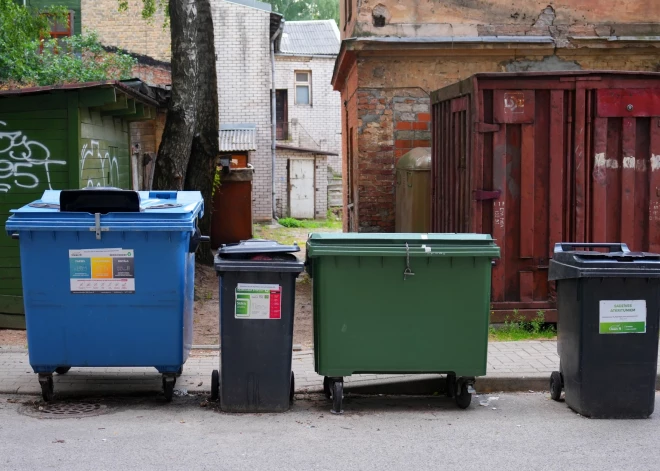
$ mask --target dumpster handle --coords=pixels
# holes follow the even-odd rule
[[[410,255],[409,246],[407,242],[406,245],[406,267],[403,274],[404,280],[405,282],[408,276],[413,276],[416,274],[411,270],[410,263]]]
[[[19,239],[19,233],[12,233],[11,236],[12,239],[17,240]]]
[[[566,251],[573,251],[577,248],[587,248],[591,249],[596,248],[607,248],[609,252],[630,252],[627,244],[623,243],[556,243],[555,246],[554,252],[558,253]]]

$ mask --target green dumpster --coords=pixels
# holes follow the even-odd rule
[[[435,373],[447,375],[447,392],[462,409],[469,406],[475,378],[486,374],[492,260],[499,257],[499,249],[490,235],[476,234],[344,233],[315,233],[310,235],[307,245],[306,265],[313,282],[314,337],[315,371],[324,377],[324,390],[327,397],[333,400],[333,413],[342,412],[343,377],[361,373]]]

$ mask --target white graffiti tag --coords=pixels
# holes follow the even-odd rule
[[[87,180],[86,187],[115,186],[119,184],[119,167],[117,157],[100,148],[100,144],[98,140],[90,140],[89,145],[87,143],[83,144],[81,151],[81,160],[80,171],[82,180]]]
[[[37,141],[30,140],[20,131],[4,132],[2,127],[8,125],[0,120],[0,193],[8,193],[12,188],[12,184],[20,188],[33,189],[43,184],[38,176],[45,173],[47,188],[52,190],[50,171],[50,167],[56,165],[64,166],[68,163],[63,160],[51,160],[49,148]],[[43,172],[34,173],[40,166]],[[9,183],[2,180],[10,180]]]

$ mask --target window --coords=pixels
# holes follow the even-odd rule
[[[311,105],[311,72],[301,72],[297,71],[295,74],[295,103],[301,105]]]
[[[74,11],[70,10],[67,18],[65,22],[61,23],[56,21],[52,21],[50,25],[51,28],[49,34],[51,39],[56,39],[61,47],[61,43],[59,40],[64,37],[71,37],[74,33],[73,29],[74,21]],[[40,47],[40,51],[43,51],[43,42]],[[57,53],[57,50],[53,51]]]
[[[276,90],[276,140],[288,140],[288,90]]]

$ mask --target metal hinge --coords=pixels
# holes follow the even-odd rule
[[[101,232],[105,232],[109,231],[109,228],[105,227],[101,227],[100,220],[100,213],[95,213],[94,218],[95,216],[95,226],[89,228],[90,231],[94,231],[96,234],[96,238],[97,240],[101,240]]]

